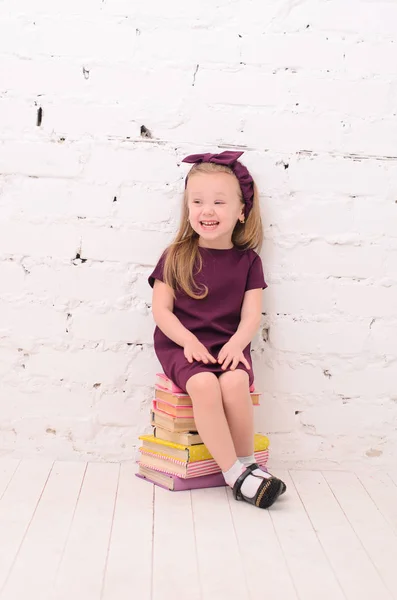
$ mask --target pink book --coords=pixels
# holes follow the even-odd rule
[[[171,393],[179,394],[177,393],[185,394],[185,393],[182,389],[177,386],[168,378],[162,373],[157,373],[156,376],[158,378],[157,385],[161,386],[163,390],[173,392]]]
[[[183,392],[172,391],[167,388],[167,387],[157,384],[155,386],[155,390],[157,390],[162,391],[167,393],[171,393],[175,396],[179,398],[189,398],[188,394],[187,394]]]
[[[168,378],[167,378],[165,374],[161,373],[157,373],[156,376],[158,378],[157,385],[159,385],[161,389],[165,391],[169,391],[176,394],[186,394],[182,389],[177,386]],[[253,383],[250,387],[250,393],[255,392],[255,387]]]

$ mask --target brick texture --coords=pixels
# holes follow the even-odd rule
[[[37,453],[60,458],[75,456],[120,459],[135,457],[138,435],[147,429],[153,377],[159,367],[153,351],[151,297],[146,278],[177,227],[186,166],[180,163],[186,153],[238,147],[247,150],[243,158],[258,182],[266,237],[262,253],[268,285],[263,302],[263,322],[253,345],[257,387],[263,392],[261,407],[256,411],[257,429],[271,436],[273,464],[337,466],[343,462],[394,467],[397,457],[397,180],[396,119],[397,3],[385,0],[305,0],[170,1],[89,0],[58,3],[48,0],[0,2],[0,412],[0,453],[25,456]]]

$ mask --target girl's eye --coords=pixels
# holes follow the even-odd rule
[[[195,204],[199,204],[201,201],[197,199],[194,199],[193,202]]]
[[[224,204],[224,202],[222,201],[215,201],[215,204]]]

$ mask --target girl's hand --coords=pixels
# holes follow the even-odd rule
[[[239,363],[240,362],[245,365],[248,370],[251,368],[243,353],[243,352],[240,346],[231,340],[228,341],[222,348],[218,356],[218,363],[222,365],[222,370],[226,370],[230,364],[230,370],[235,370]]]
[[[195,360],[199,362],[204,362],[205,364],[212,363],[217,363],[216,359],[211,355],[203,344],[194,336],[185,343],[184,347],[184,354],[190,364]]]

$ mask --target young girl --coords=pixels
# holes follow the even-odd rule
[[[191,397],[197,429],[203,441],[222,470],[226,483],[233,488],[234,498],[268,509],[285,489],[285,483],[259,468],[254,459],[254,430],[253,409],[249,391],[254,379],[250,351],[250,344],[260,324],[262,291],[266,286],[260,256],[253,250],[261,247],[263,234],[257,190],[249,171],[237,160],[243,153],[227,151],[219,154],[204,154],[187,156],[182,162],[193,163],[186,180],[181,223],[175,240],[164,253],[148,280],[153,289],[153,315],[157,326],[154,335],[155,350],[165,374]]]

